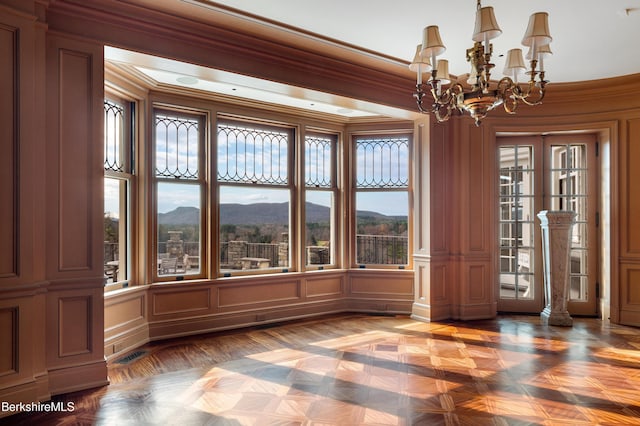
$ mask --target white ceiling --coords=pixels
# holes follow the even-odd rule
[[[408,61],[412,60],[417,44],[421,43],[422,29],[429,25],[438,25],[442,39],[448,50],[440,58],[449,60],[450,74],[459,75],[469,72],[464,51],[472,45],[471,36],[474,27],[476,0],[454,0],[440,1],[418,0],[262,0],[216,0],[209,2],[221,4],[393,57]],[[545,61],[546,79],[552,82],[567,82],[591,80],[640,73],[640,0],[540,0],[527,2],[512,0],[484,0],[482,6],[493,6],[497,22],[504,33],[493,41],[495,55],[505,54],[509,49],[519,47],[530,15],[543,10],[549,13],[549,26],[554,41],[550,44],[554,55]],[[504,63],[502,58],[495,58],[496,70],[501,73]]]

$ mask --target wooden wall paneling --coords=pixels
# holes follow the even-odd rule
[[[0,264],[0,280],[17,276],[19,254],[18,250],[19,228],[18,214],[19,208],[19,128],[18,98],[19,92],[18,68],[19,64],[18,49],[18,28],[5,25],[0,22],[0,74],[0,130],[0,148],[3,152],[0,156],[0,208]]]
[[[0,377],[18,373],[18,341],[19,337],[18,328],[19,324],[18,319],[18,306],[0,308],[0,334],[3,338],[3,343],[0,347]]]
[[[462,290],[463,291],[458,320],[471,320],[496,317],[497,311],[497,304],[493,297],[494,296],[491,266],[490,262],[485,260],[478,261],[469,261],[465,263],[465,267],[461,275],[461,282],[464,283]]]
[[[625,164],[622,177],[624,183],[623,187],[625,191],[622,195],[624,200],[623,204],[621,237],[623,242],[621,256],[625,257],[640,258],[640,168],[636,166],[640,163],[640,118],[626,120],[626,140],[624,140],[624,150],[622,157]]]
[[[182,287],[183,288],[169,288],[163,291],[154,292],[152,298],[152,315],[157,316],[176,314],[192,314],[195,312],[205,313],[210,311],[212,306],[211,299],[211,288],[196,288],[190,289]]]
[[[48,397],[48,386],[46,377],[43,378],[39,369],[38,354],[33,349],[42,350],[36,332],[43,319],[39,314],[38,307],[35,303],[36,298],[27,294],[7,299],[0,298],[0,401],[15,402],[29,402],[41,400]],[[0,419],[5,414],[0,411]]]
[[[47,295],[46,314],[46,354],[51,394],[58,394],[108,384],[106,365],[104,358],[104,320],[103,315],[104,307],[103,288],[87,288],[81,282],[74,287],[70,285],[64,288],[51,288]],[[80,376],[85,373],[90,379],[86,381]]]
[[[620,281],[621,281],[619,318],[622,324],[640,326],[640,262],[634,263],[623,263],[620,268]]]
[[[91,324],[92,320],[91,303],[91,297],[87,295],[80,295],[78,296],[63,296],[58,298],[58,328],[60,331],[58,349],[60,358],[82,354],[89,354],[92,350]]]
[[[419,122],[429,131],[416,131],[420,145],[416,146],[415,167],[416,171],[415,204],[416,250],[414,256],[414,303],[412,307],[412,317],[426,321],[450,318],[451,301],[452,293],[448,290],[450,283],[450,255],[453,224],[455,217],[450,212],[452,179],[451,170],[451,149],[452,145],[448,126],[435,123],[430,119]]]
[[[147,310],[147,287],[139,286],[125,291],[105,293],[105,335],[104,344],[105,356],[109,359],[113,356],[139,346],[149,341],[149,332]]]
[[[614,311],[611,316],[618,318],[621,323],[629,325],[640,325],[640,170],[637,166],[640,161],[640,118],[628,118],[622,127],[621,136],[622,140],[620,154],[621,161],[620,170],[620,246],[619,262],[620,272],[619,289],[617,298],[612,295],[612,302],[619,304],[619,315]]]
[[[343,297],[346,293],[344,276],[341,272],[338,276],[334,275],[319,274],[316,276],[309,276],[304,280],[305,286],[305,298],[311,300],[321,298],[330,298]]]
[[[293,85],[375,102],[385,105],[397,105],[412,112],[416,102],[404,92],[412,87],[412,76],[405,63],[389,57],[381,57],[378,61],[384,69],[366,66],[371,60],[372,52],[358,52],[350,47],[346,56],[343,49],[337,49],[341,54],[327,53],[327,43],[320,42],[323,48],[319,49],[317,37],[297,36],[289,29],[280,30],[269,22],[263,23],[255,17],[249,19],[237,18],[225,11],[215,11],[215,4],[190,18],[179,16],[193,11],[189,4],[180,4],[180,10],[167,13],[157,11],[170,3],[158,2],[152,7],[141,8],[118,1],[110,2],[100,1],[90,5],[79,2],[53,2],[48,9],[48,20],[50,28],[97,39],[109,44],[163,57],[173,57],[200,65]],[[337,40],[331,40],[333,46]]]
[[[46,226],[46,274],[50,284],[46,297],[46,349],[51,394],[57,394],[108,383],[104,350],[103,225],[103,162],[102,158],[104,77],[102,45],[96,43],[48,33],[46,40],[47,103],[46,132],[47,139],[46,200],[47,205]]]
[[[484,128],[475,126],[472,121],[466,120],[466,128],[468,132],[468,137],[463,144],[464,150],[460,163],[463,168],[462,172],[465,180],[464,201],[464,210],[466,214],[463,219],[466,225],[467,232],[463,249],[465,253],[487,254],[490,247],[489,240],[490,224],[493,220],[491,215],[493,200],[490,196],[490,191],[493,173],[490,169],[487,153],[489,149],[488,142],[483,136]]]
[[[48,224],[49,252],[55,255],[49,257],[48,272],[52,278],[73,277],[103,277],[102,228],[103,182],[102,145],[103,59],[101,46],[50,36],[47,55],[48,69],[48,164],[51,169],[48,175],[48,204],[51,214]]]
[[[450,289],[451,288],[449,274],[451,267],[448,256],[437,256],[423,260],[421,259],[417,261],[415,278],[416,282],[414,286],[416,292],[415,301],[412,310],[412,318],[428,321],[435,321],[448,319],[452,317],[451,308],[451,301],[452,297]]]
[[[496,304],[493,298],[493,246],[491,238],[493,230],[493,191],[492,148],[484,126],[477,127],[468,117],[462,117],[458,121],[460,131],[457,140],[459,149],[456,158],[458,180],[457,193],[452,199],[456,202],[454,209],[460,212],[459,222],[457,275],[459,278],[452,285],[454,294],[452,316],[458,319],[490,318],[496,315]]]
[[[35,2],[25,1],[0,6],[0,165],[0,348],[0,401],[17,402],[29,402],[47,400],[50,396],[45,356],[46,352],[44,294],[47,284],[44,278],[44,229],[43,188],[45,161],[43,153],[45,142],[43,91],[45,78],[44,55],[44,29],[34,14]],[[8,414],[0,411],[0,417]]]
[[[451,227],[449,211],[450,205],[449,197],[451,193],[450,170],[450,160],[449,149],[451,144],[448,136],[447,127],[435,124],[432,128],[432,135],[428,152],[417,167],[421,169],[426,168],[429,172],[430,181],[429,186],[424,189],[429,192],[422,195],[430,198],[428,211],[420,213],[429,215],[429,220],[423,225],[428,227],[430,232],[429,246],[431,254],[449,252],[449,231]]]
[[[230,285],[221,285],[218,289],[218,298],[217,305],[221,310],[228,309],[237,309],[241,307],[245,309],[262,305],[289,304],[298,301],[302,301],[301,279],[284,279],[280,281],[273,281],[263,284],[250,283],[244,284],[237,283]]]
[[[380,312],[411,313],[414,301],[414,283],[415,277],[413,271],[381,271],[352,270],[347,273],[349,282],[348,289],[349,306],[358,311]]]

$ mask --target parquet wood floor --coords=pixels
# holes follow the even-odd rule
[[[15,425],[54,424],[145,425],[495,425],[640,425],[640,329],[604,324],[598,320],[574,318],[574,327],[541,326],[538,316],[504,316],[490,321],[421,323],[404,316],[373,316],[353,314],[150,343],[139,349],[145,353],[125,364],[109,362],[110,386],[61,396],[55,400],[75,403],[75,412],[20,414],[3,420]]]

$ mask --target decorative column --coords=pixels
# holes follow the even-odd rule
[[[169,257],[174,258],[182,258],[184,253],[184,246],[182,238],[183,231],[168,231],[169,239],[166,244],[166,250],[168,254],[169,252]]]
[[[541,222],[544,268],[545,307],[540,315],[543,324],[563,326],[572,326],[573,321],[567,310],[567,305],[569,290],[569,281],[571,228],[575,222],[575,211],[541,211],[537,215]]]

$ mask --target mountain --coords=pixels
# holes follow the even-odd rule
[[[220,224],[246,225],[275,224],[288,224],[288,203],[256,203],[252,204],[220,204]],[[193,225],[199,223],[199,209],[194,207],[179,207],[172,211],[158,214],[158,220],[160,224],[171,225]],[[329,222],[330,208],[312,203],[306,203],[306,210],[307,220],[312,223]],[[382,219],[406,219],[406,217],[388,216],[380,213],[369,211],[358,211],[357,215],[361,218]]]
[[[179,207],[174,210],[166,213],[158,213],[158,220],[159,224],[172,225],[193,225],[199,223],[199,215],[200,209],[193,207]]]

